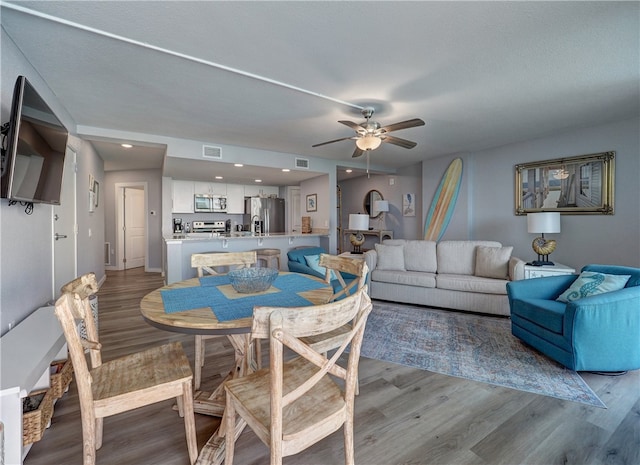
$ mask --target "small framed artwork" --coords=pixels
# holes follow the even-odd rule
[[[610,215],[614,213],[614,175],[615,151],[584,155],[515,165],[515,215],[525,215],[532,212],[555,211],[565,214],[605,214]]]
[[[317,211],[317,194],[311,194],[306,196],[306,211],[309,212],[313,212]]]
[[[406,193],[408,194],[403,194],[403,199],[402,203],[403,211],[403,216],[415,216],[415,194],[411,193]]]

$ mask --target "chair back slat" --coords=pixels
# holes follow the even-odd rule
[[[290,308],[256,307],[254,311],[252,334],[253,338],[270,338],[270,355],[272,375],[271,395],[275,396],[272,400],[272,408],[283,408],[303,395],[329,373],[346,381],[347,397],[355,394],[355,389],[359,356],[359,348],[367,319],[372,307],[371,301],[363,288],[358,293],[341,300],[318,306]],[[282,390],[283,360],[284,347],[288,348],[318,367],[317,372],[284,395]],[[348,323],[352,322],[352,329],[345,337],[342,343],[330,359],[315,350],[300,340],[301,337],[329,332]],[[338,360],[350,343],[352,352],[356,349],[357,357],[350,356],[346,369],[336,364]],[[355,375],[349,373],[355,371]]]
[[[255,251],[250,251],[246,252],[215,253],[195,254],[191,254],[191,266],[197,269],[198,278],[207,275],[205,274],[216,275],[226,274],[221,272],[215,268],[226,267],[247,268],[253,265],[257,262],[257,255]]]
[[[338,290],[332,295],[331,302],[345,296],[350,296],[364,287],[366,282],[366,277],[369,270],[365,260],[331,255],[327,254],[320,254],[319,265],[326,268],[326,274],[325,281],[331,282],[331,271],[333,271],[340,285]],[[347,273],[357,276],[348,285],[346,283],[341,273]]]

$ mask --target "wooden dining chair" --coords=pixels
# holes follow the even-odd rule
[[[199,253],[191,255],[191,266],[196,269],[198,278],[208,275],[221,275],[230,269],[247,268],[257,263],[257,255],[255,251],[247,252],[213,253]],[[196,390],[200,389],[205,355],[205,340],[221,337],[214,335],[195,335],[194,386]],[[256,360],[260,361],[260,351],[258,346],[255,347],[258,352]]]
[[[102,363],[101,348],[88,297],[98,290],[94,273],[89,273],[69,283],[62,288],[66,290],[56,302],[55,311],[64,332],[74,369],[80,402],[83,440],[83,465],[95,465],[96,451],[102,446],[103,432],[103,418],[176,397],[180,414],[184,419],[190,463],[195,463],[198,455],[193,405],[192,382],[192,373],[187,357],[179,342],[167,344]],[[86,330],[86,339],[80,337],[77,320],[84,322]],[[84,351],[89,350],[91,363],[90,369]]]
[[[281,465],[283,457],[298,453],[343,427],[345,447],[345,464],[354,465],[354,414],[355,390],[361,346],[366,322],[373,305],[363,288],[358,293],[341,300],[318,306],[292,308],[254,307],[251,338],[270,340],[270,366],[246,376],[227,381],[224,385],[226,394],[225,429],[226,465],[232,465],[234,454],[234,433],[236,426],[236,412],[250,426],[255,433],[270,449],[270,465]],[[346,324],[351,321],[351,331],[330,359],[301,341],[302,337],[329,332]],[[337,362],[349,343],[350,349],[345,368]],[[285,347],[300,355],[295,358],[285,357]],[[343,380],[342,388],[330,375]]]
[[[365,287],[368,270],[367,264],[364,260],[347,257],[343,257],[326,254],[320,254],[319,265],[326,268],[325,282],[329,283],[339,281],[334,288],[334,293],[329,301],[335,301],[358,292]],[[327,334],[310,336],[302,339],[308,344],[312,345],[314,349],[323,352],[339,347],[344,339],[351,329],[348,324]],[[347,284],[341,272],[350,274],[356,277]]]

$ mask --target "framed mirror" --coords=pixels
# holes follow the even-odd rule
[[[364,212],[369,215],[371,219],[378,218],[382,213],[374,209],[375,201],[384,200],[382,195],[379,191],[375,190],[371,190],[365,195],[363,204]]]

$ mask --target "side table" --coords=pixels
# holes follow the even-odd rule
[[[534,266],[532,265],[525,265],[524,270],[524,279],[527,279],[543,277],[563,275],[574,274],[576,270],[572,268],[562,264],[557,263],[553,265]]]

